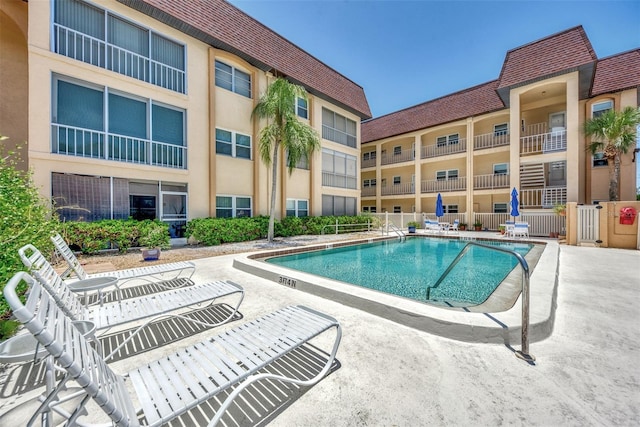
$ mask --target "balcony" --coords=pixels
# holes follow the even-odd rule
[[[452,191],[462,191],[466,190],[466,177],[460,177],[460,178],[441,180],[425,180],[421,182],[421,193],[451,192]]]
[[[324,186],[340,188],[356,189],[356,177],[343,174],[322,171],[322,185]]]
[[[474,189],[478,190],[485,189],[492,189],[509,188],[509,174],[488,174],[486,175],[474,175]]]
[[[466,152],[466,138],[460,138],[457,143],[449,143],[445,145],[437,145],[437,144],[426,146],[421,147],[421,158],[423,159],[436,157],[448,155],[453,154]]]
[[[493,132],[486,134],[478,135],[474,137],[474,150],[488,149],[503,146],[508,146],[510,142],[510,137],[509,133],[505,133],[497,134]]]
[[[52,153],[82,157],[173,168],[186,169],[187,147],[154,141],[76,127],[52,124]]]
[[[413,183],[406,183],[402,184],[397,184],[389,186],[383,186],[381,190],[381,196],[394,195],[413,195],[415,192],[415,187]]]
[[[366,187],[362,189],[361,193],[361,197],[375,197],[376,195],[376,188],[375,186],[373,187]]]
[[[375,167],[376,165],[376,159],[374,158],[372,159],[370,159],[362,160],[361,164],[363,169],[364,168]]]
[[[395,153],[390,155],[383,153],[381,157],[381,165],[384,165],[400,163],[413,161],[415,158],[415,154],[413,149],[407,149],[395,154]],[[374,164],[375,166],[375,159]]]
[[[55,44],[54,49],[56,53],[87,63],[161,87],[180,93],[186,93],[186,72],[145,56],[138,54],[64,26],[54,23],[54,36]]]
[[[521,190],[520,198],[520,202],[523,208],[551,208],[558,204],[566,204],[567,198],[567,186],[551,186],[549,187],[545,187],[534,189],[525,189]]]
[[[551,132],[547,132],[546,123],[533,125],[537,132],[520,138],[520,149],[521,155],[531,155],[562,151],[566,151],[567,145],[567,141],[566,130],[552,130]]]

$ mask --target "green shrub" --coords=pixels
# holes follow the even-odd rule
[[[186,234],[202,244],[210,246],[217,245],[224,243],[240,242],[260,239],[267,236],[269,217],[257,216],[259,217],[227,218],[207,218],[193,219],[187,223],[187,227]]]
[[[16,152],[7,152],[0,146],[0,237],[0,292],[8,281],[16,272],[25,270],[17,252],[19,248],[27,244],[32,244],[40,250],[45,255],[53,253],[53,246],[49,238],[53,231],[57,231],[59,224],[48,201],[40,197],[37,189],[33,183],[31,173],[20,170],[20,155]],[[10,310],[3,296],[0,294],[0,323],[6,321],[10,316]],[[12,330],[10,326],[2,324],[2,334]],[[24,287],[17,290],[21,293],[27,291]],[[7,138],[0,136],[0,141]]]
[[[63,224],[63,236],[70,246],[76,247],[85,254],[94,254],[101,250],[112,248],[117,248],[122,254],[132,247],[158,247],[165,249],[170,248],[170,238],[168,228],[168,224],[158,220],[145,220],[141,221],[130,219],[126,220],[102,220],[91,222],[68,222]]]

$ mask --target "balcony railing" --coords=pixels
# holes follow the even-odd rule
[[[558,204],[566,204],[567,198],[567,186],[554,186],[552,187],[546,187],[535,189],[522,189],[520,197],[520,202],[523,208],[551,208]]]
[[[52,124],[52,152],[66,155],[109,160],[131,163],[142,164],[181,169],[186,169],[187,147],[127,136],[57,124]]]
[[[510,141],[510,136],[508,133],[496,135],[494,132],[486,134],[478,135],[474,137],[474,149],[476,150],[492,148],[501,146],[505,146],[509,145]]]
[[[324,186],[342,188],[352,189],[356,189],[356,177],[342,174],[338,174],[329,172],[322,171],[322,185]]]
[[[375,167],[376,165],[376,160],[375,158],[373,159],[362,160],[362,168]]]
[[[381,159],[381,165],[393,164],[411,161],[415,160],[415,154],[413,149],[407,149],[397,154],[382,154]]]
[[[349,147],[356,148],[357,144],[357,139],[355,135],[352,135],[345,132],[328,126],[323,124],[322,127],[322,138],[325,139],[336,142]]]
[[[421,147],[421,158],[429,158],[448,155],[450,154],[461,153],[466,151],[466,138],[460,138],[457,143],[438,146],[437,144],[426,146]]]
[[[567,147],[566,129],[561,131],[549,132],[534,135],[526,136],[520,138],[521,144],[521,154],[524,155],[541,154],[550,152],[565,151]]]
[[[376,187],[366,187],[362,189],[361,193],[361,197],[367,197],[376,196]]]
[[[466,177],[461,177],[456,179],[438,180],[425,180],[421,182],[421,192],[424,193],[447,192],[454,191],[461,191],[466,190]]]
[[[186,93],[185,80],[185,71],[175,68],[101,40],[92,37],[54,22],[54,49],[56,53],[115,72],[171,90],[181,93]]]
[[[381,196],[392,195],[400,195],[415,194],[415,187],[413,183],[406,183],[402,184],[397,184],[389,186],[383,186],[381,190]]]
[[[505,188],[509,187],[509,174],[488,174],[486,175],[478,175],[474,176],[474,189],[490,189]]]

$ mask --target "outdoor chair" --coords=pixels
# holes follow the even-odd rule
[[[80,262],[69,247],[63,238],[58,234],[50,238],[57,251],[67,263],[69,266],[65,272],[61,274],[62,279],[67,279],[73,271],[79,280],[84,280],[97,278],[112,277],[120,281],[120,285],[129,280],[141,280],[163,286],[162,281],[182,277],[190,279],[195,270],[195,263],[185,261],[154,265],[135,268],[90,274],[86,273]],[[188,280],[184,283],[192,283]]]
[[[514,238],[517,237],[525,238],[529,238],[529,230],[528,223],[524,222],[520,222],[514,224],[512,232]]]
[[[434,220],[426,219],[424,222],[424,227],[426,232],[429,233],[440,233],[442,230],[440,225],[438,221]]]
[[[64,313],[74,321],[90,321],[94,323],[97,331],[108,329],[130,322],[149,319],[136,329],[104,358],[109,359],[144,328],[153,322],[164,317],[178,318],[207,327],[222,325],[234,317],[244,297],[244,291],[241,286],[229,281],[216,281],[189,286],[128,299],[122,301],[87,307],[80,300],[62,279],[38,249],[29,243],[18,250],[19,255],[23,263],[37,280],[46,290]],[[193,308],[205,305],[210,306],[219,298],[228,296],[239,293],[239,300],[226,318],[216,323],[209,323],[179,314],[173,312],[180,309]]]
[[[457,219],[455,219],[453,223],[450,224],[448,229],[447,231],[455,234],[459,232],[459,220]]]
[[[515,221],[505,221],[505,237],[513,237],[513,231],[515,223]]]
[[[63,378],[41,400],[41,405],[31,418],[32,423],[40,415],[45,419],[54,411],[69,420],[66,425],[75,425],[85,413],[85,406],[91,397],[116,426],[139,426],[141,421],[150,426],[164,425],[221,393],[220,402],[230,392],[215,414],[209,425],[216,425],[235,398],[249,385],[258,380],[277,380],[307,386],[317,383],[329,372],[334,361],[341,338],[341,327],[334,318],[302,306],[287,307],[229,330],[137,368],[124,375],[117,374],[89,344],[83,335],[72,323],[72,318],[65,315],[38,282],[24,272],[18,272],[5,286],[4,295],[15,316],[66,372]],[[289,368],[289,377],[262,371],[289,353],[334,327],[336,335],[332,350],[321,370],[311,378],[307,372]],[[16,288],[22,281],[30,285],[27,302],[23,304],[16,293]],[[83,389],[75,393],[68,392],[63,396],[59,396],[69,380],[74,380]],[[81,398],[80,402],[69,414],[59,404]],[[131,382],[139,410],[125,382]]]

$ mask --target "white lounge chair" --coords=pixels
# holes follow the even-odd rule
[[[524,222],[520,222],[514,224],[512,232],[514,238],[516,237],[525,238],[529,238],[529,230],[528,223]]]
[[[439,233],[443,230],[442,229],[438,221],[434,220],[426,219],[424,222],[424,227],[426,232],[429,233]]]
[[[45,399],[30,421],[35,421],[41,412],[47,414],[51,409],[68,419],[67,425],[74,425],[84,413],[86,404],[91,397],[116,426],[138,426],[142,418],[150,427],[163,425],[238,384],[215,413],[210,425],[215,425],[235,398],[250,384],[261,379],[278,380],[308,386],[315,384],[328,373],[335,358],[341,337],[341,327],[334,318],[302,306],[288,307],[230,330],[135,369],[122,376],[115,372],[89,344],[72,322],[51,299],[50,295],[25,272],[19,272],[5,286],[4,295],[15,316],[54,358],[57,365],[66,370],[66,374]],[[337,334],[330,355],[321,370],[312,378],[294,377],[296,370],[290,370],[291,378],[260,371],[317,336],[334,328]],[[24,305],[18,297],[15,289],[23,280],[31,285],[27,301]],[[79,393],[58,396],[69,380],[74,380],[82,389]],[[82,396],[82,400],[70,414],[57,404]],[[130,382],[141,408],[137,409],[125,382]]]
[[[449,225],[447,232],[449,232],[455,234],[459,232],[459,220],[455,218],[454,222]]]
[[[113,277],[119,280],[121,284],[127,281],[136,279],[161,285],[161,281],[183,277],[189,279],[193,274],[195,270],[195,263],[183,261],[163,264],[151,265],[142,267],[91,274],[87,274],[80,262],[60,235],[56,234],[57,235],[50,237],[57,251],[68,264],[68,269],[61,275],[64,280],[74,272],[79,280],[108,277]]]
[[[513,237],[513,230],[515,223],[514,221],[505,221],[505,237]]]
[[[67,285],[37,248],[29,244],[19,249],[19,255],[23,263],[37,280],[46,290],[64,313],[75,321],[90,321],[94,323],[97,331],[104,330],[130,322],[145,319],[149,319],[136,329],[104,359],[108,359],[115,354],[138,333],[152,322],[164,317],[177,317],[207,327],[222,325],[234,317],[244,297],[244,291],[241,286],[229,281],[216,281],[197,284],[187,287],[170,290],[91,307],[86,307]],[[208,323],[172,312],[180,309],[211,305],[219,298],[228,296],[239,293],[239,300],[228,317],[217,323]]]

